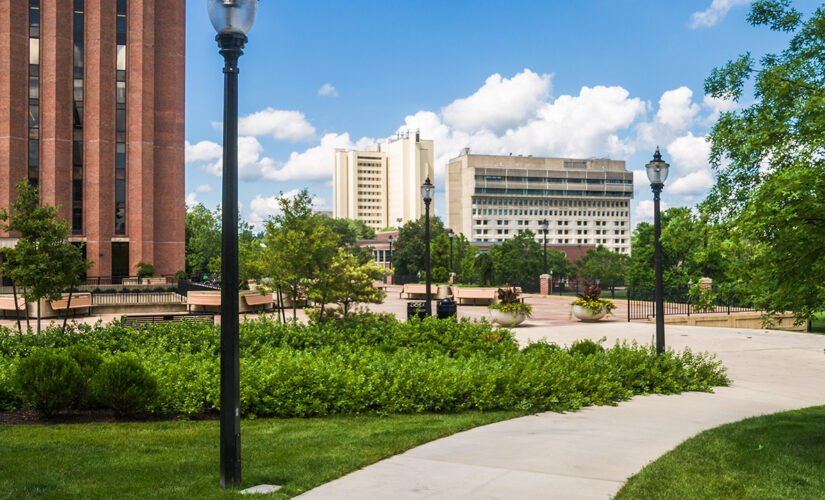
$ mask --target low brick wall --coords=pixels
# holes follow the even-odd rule
[[[679,325],[732,328],[755,329],[764,329],[762,322],[761,312],[744,312],[743,313],[721,314],[700,314],[688,316],[665,316],[665,323]],[[790,313],[785,313],[775,318],[773,328],[786,330],[799,331],[806,331],[807,327],[805,323],[794,326],[794,315]],[[648,318],[648,323],[655,323],[655,318]]]

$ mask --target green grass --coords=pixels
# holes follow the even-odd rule
[[[219,486],[219,425],[218,421],[198,422],[175,421],[155,423],[90,424],[42,426],[0,426],[0,498],[64,497],[102,498],[236,498],[237,492],[221,490]],[[405,415],[253,420],[242,422],[243,488],[261,484],[279,484],[284,488],[269,498],[288,498],[357,469],[431,440],[474,427],[519,416],[518,412],[469,412],[452,415]]]
[[[646,467],[630,479],[615,498],[620,499],[684,499],[756,498],[821,499],[825,493],[825,406],[821,406],[748,419],[709,430],[691,438]]]
[[[825,312],[821,312],[814,314],[810,322],[810,327],[809,331],[813,333],[825,333]]]

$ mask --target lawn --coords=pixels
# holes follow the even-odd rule
[[[219,486],[219,422],[171,421],[147,423],[0,426],[0,498],[60,497],[108,498],[235,498],[236,492],[221,490]],[[436,414],[249,420],[242,423],[243,488],[259,484],[279,484],[284,488],[269,498],[288,498],[357,469],[431,440],[474,427],[523,415],[518,412],[467,412],[449,415]]]
[[[766,498],[821,499],[825,490],[825,405],[748,419],[706,431],[686,441],[643,469],[629,480],[615,499],[660,498],[675,499]]]

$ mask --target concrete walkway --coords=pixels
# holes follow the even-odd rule
[[[714,394],[696,393],[668,396],[642,396],[614,407],[589,407],[573,413],[544,413],[481,427],[426,444],[365,468],[299,496],[303,499],[578,499],[605,499],[616,493],[627,478],[686,439],[706,429],[756,415],[825,404],[825,336],[789,332],[670,326],[666,329],[668,347],[715,352],[724,363],[734,384],[726,388],[718,388]],[[538,326],[516,329],[520,342],[543,338],[566,345],[579,338],[606,338],[609,345],[620,339],[651,343],[655,326],[641,323],[611,323],[590,325]]]

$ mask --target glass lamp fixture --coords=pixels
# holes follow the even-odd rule
[[[451,228],[448,233],[448,237],[452,240],[453,239],[455,234],[453,230]]]
[[[549,222],[547,219],[540,221],[540,225],[543,230],[546,231],[549,229]]]
[[[647,176],[652,184],[659,185],[663,185],[668,176],[669,164],[663,161],[658,146],[657,148],[652,161],[646,165]]]
[[[432,201],[434,193],[434,186],[430,180],[428,176],[424,183],[421,187],[421,194],[423,199],[426,204],[428,204]]]
[[[255,19],[258,4],[257,0],[208,0],[207,8],[210,20],[216,31],[220,34],[230,33],[235,34],[246,35],[251,28]]]

